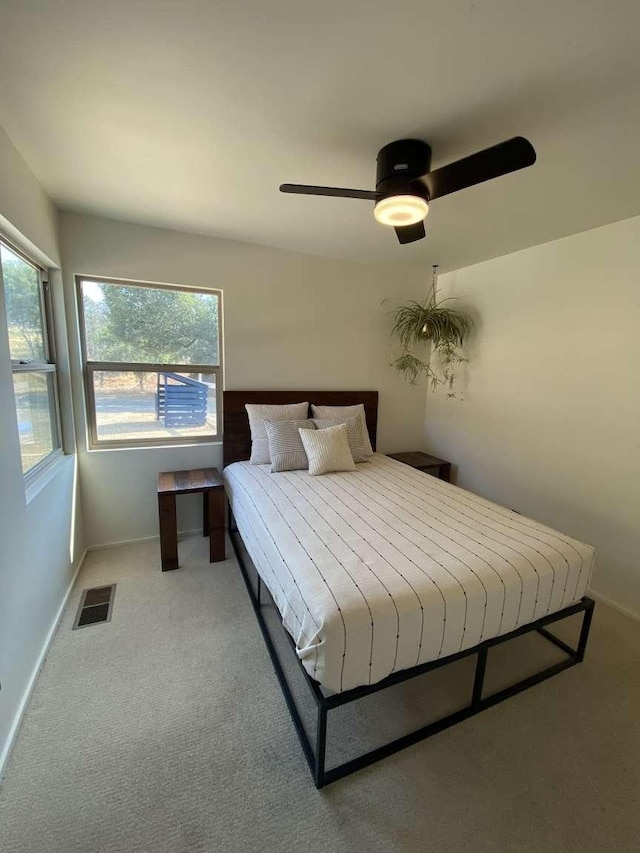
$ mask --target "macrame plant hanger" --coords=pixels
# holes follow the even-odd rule
[[[434,305],[436,303],[438,282],[438,271],[439,265],[435,264],[432,267],[432,278],[430,296],[429,301],[428,299],[430,305]],[[423,327],[422,331],[426,334],[427,330],[426,323]]]

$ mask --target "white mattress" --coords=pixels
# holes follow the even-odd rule
[[[274,599],[307,673],[331,691],[339,692],[381,680],[392,673],[469,648],[574,603],[584,595],[591,577],[594,549],[505,508],[376,453],[371,462],[359,464],[356,471],[312,477],[305,471],[270,474],[269,467],[238,462],[223,471],[227,492],[241,534],[251,558]]]

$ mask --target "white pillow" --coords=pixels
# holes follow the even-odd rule
[[[306,420],[308,412],[309,403],[307,402],[292,404],[279,405],[267,404],[246,404],[245,407],[248,414],[252,444],[250,460],[250,464],[265,464],[270,463],[268,440],[264,424],[265,419],[272,421],[289,420]]]
[[[355,464],[349,447],[346,424],[338,425],[319,430],[300,429],[299,433],[309,462],[309,473],[314,476],[337,471],[348,471],[355,470]]]
[[[317,429],[323,429],[340,424],[345,424],[347,428],[347,435],[349,446],[355,463],[368,462],[369,458],[366,452],[362,436],[361,425],[360,420],[358,416],[345,418],[329,418],[325,419],[315,418],[312,421]]]
[[[373,452],[366,423],[364,404],[359,404],[348,406],[335,406],[323,405],[317,406],[312,404],[312,417],[321,419],[336,418],[345,418],[353,416],[358,416],[360,420],[361,433],[366,456],[372,456]]]

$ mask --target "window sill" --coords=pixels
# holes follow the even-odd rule
[[[223,445],[223,438],[207,441],[190,442],[171,444],[161,444],[117,445],[112,447],[102,446],[90,446],[86,449],[88,453],[99,453],[104,452],[109,453],[119,451],[127,451],[164,450],[169,451],[179,449],[219,446]]]
[[[61,451],[58,452],[52,456],[51,460],[38,471],[32,480],[25,483],[25,495],[27,507],[31,503],[40,492],[70,463],[74,455],[66,455]]]

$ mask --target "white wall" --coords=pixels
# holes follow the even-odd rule
[[[134,225],[100,218],[66,213],[61,215],[62,248],[71,328],[76,325],[73,275],[80,273],[217,288],[223,290],[224,316],[225,387],[231,389],[379,389],[379,449],[384,452],[419,447],[423,441],[424,392],[410,387],[388,367],[389,353],[390,305],[381,306],[383,298],[416,298],[424,292],[424,275],[416,270],[337,261],[253,245]],[[87,451],[84,409],[78,404],[76,413],[87,542],[93,545],[157,535],[155,484],[157,471],[222,464],[220,445],[136,450]],[[181,529],[195,528],[200,521],[197,502],[182,499]],[[82,390],[77,335],[71,340],[75,398],[81,402]]]
[[[74,519],[75,490],[73,421],[70,415],[69,371],[61,278],[55,274],[52,278],[53,299],[59,343],[60,381],[65,428],[65,448],[70,454],[58,463],[45,485],[27,501],[21,467],[19,439],[14,403],[13,387],[3,300],[0,293],[0,397],[3,401],[0,413],[0,774],[17,723],[19,710],[49,631],[66,593],[84,547],[81,519]],[[58,267],[59,257],[55,211],[33,175],[5,133],[0,127],[0,230],[30,252],[45,266]]]
[[[634,218],[470,267],[440,278],[440,296],[456,296],[480,315],[480,326],[471,345],[464,402],[446,401],[440,392],[427,395],[425,437],[431,450],[457,464],[457,483],[538,519],[597,547],[593,590],[638,616],[640,611],[640,218]]]
[[[39,259],[51,266],[59,266],[60,259],[58,243],[56,211],[38,182],[4,130],[0,126],[0,227],[9,236],[20,241],[23,247],[39,255]]]

